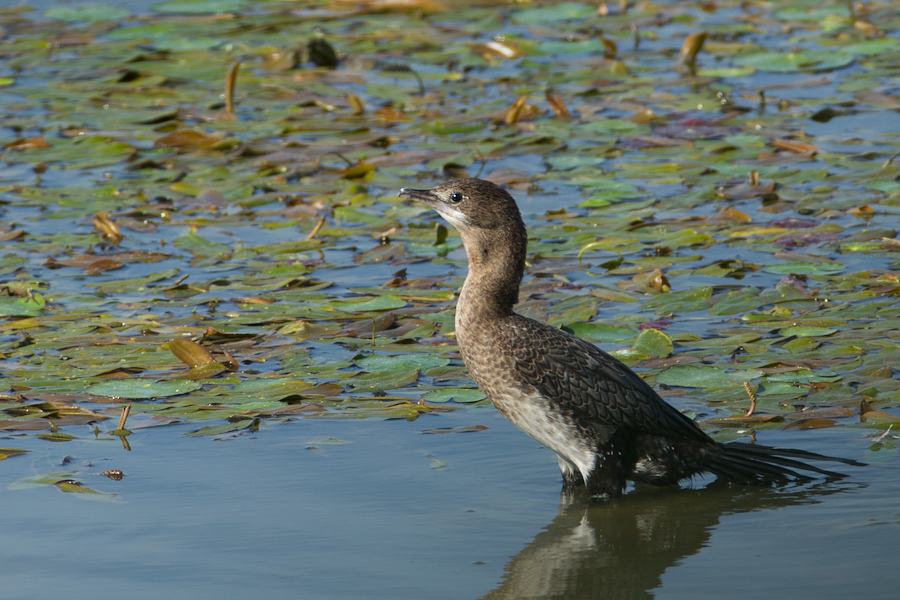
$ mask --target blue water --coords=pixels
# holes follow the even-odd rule
[[[853,471],[847,480],[774,491],[711,486],[707,489],[637,490],[622,500],[589,507],[577,503],[557,514],[559,481],[554,457],[486,407],[407,421],[301,421],[265,424],[259,432],[223,441],[182,437],[196,425],[136,430],[128,453],[115,441],[53,444],[4,439],[0,444],[34,446],[34,452],[3,463],[0,526],[2,598],[35,599],[63,596],[74,599],[123,594],[134,600],[162,598],[427,599],[478,598],[499,587],[508,568],[507,580],[493,597],[602,597],[614,592],[626,598],[846,598],[848,594],[873,599],[897,597],[891,575],[898,550],[897,453],[884,454],[885,462]],[[819,432],[762,434],[760,441],[861,458],[866,444],[859,429],[835,428]],[[20,477],[68,469],[86,487],[117,494],[115,502],[90,502],[48,486],[8,491],[5,484]],[[487,431],[438,435],[422,434],[426,428],[486,425]],[[119,483],[91,473],[120,468],[126,476]]]

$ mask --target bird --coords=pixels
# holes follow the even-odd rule
[[[694,421],[669,404],[636,372],[595,345],[555,327],[528,318],[514,312],[526,266],[527,230],[516,202],[506,190],[486,180],[465,177],[425,189],[402,188],[398,196],[429,206],[459,232],[468,260],[468,273],[456,300],[455,331],[459,351],[471,378],[504,418],[557,455],[564,491],[584,488],[589,497],[614,498],[622,495],[630,481],[670,487],[705,472],[738,484],[782,485],[811,479],[807,472],[836,478],[843,475],[810,464],[806,461],[828,461],[860,466],[865,463],[794,449],[783,449],[742,442],[719,443],[711,438]]]

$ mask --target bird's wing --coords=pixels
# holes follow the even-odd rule
[[[662,400],[649,384],[625,365],[590,343],[553,327],[540,324],[517,315],[503,332],[509,338],[504,346],[510,348],[518,371],[529,378],[543,395],[554,398],[564,408],[594,424],[603,426],[626,427],[638,432],[709,440],[693,421]]]

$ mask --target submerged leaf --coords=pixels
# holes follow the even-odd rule
[[[185,434],[186,437],[209,436],[215,436],[230,433],[234,433],[245,430],[254,431],[258,428],[259,418],[241,420],[223,425],[215,426],[207,426],[193,432]]]

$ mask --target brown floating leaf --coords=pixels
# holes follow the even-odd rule
[[[615,59],[617,55],[617,46],[615,41],[611,39],[601,36],[600,40],[604,47],[604,57],[608,59]]]
[[[350,94],[346,97],[352,109],[354,115],[359,115],[365,113],[365,107],[363,102],[356,94]]]
[[[742,416],[729,417],[710,419],[703,422],[728,427],[741,427],[754,424],[783,422],[783,417],[776,415],[756,415],[750,416],[740,415]]]
[[[192,341],[182,338],[175,338],[169,344],[170,349],[175,356],[191,367],[199,367],[213,364],[217,364],[210,352],[200,345]]]
[[[199,380],[210,379],[223,372],[229,370],[225,365],[219,364],[207,364],[200,366],[191,368],[187,370],[168,377],[169,379],[180,380],[195,381]]]
[[[392,311],[375,319],[361,321],[354,324],[343,332],[344,335],[355,337],[363,337],[370,336],[377,332],[384,331],[392,327],[395,323],[395,316]]]
[[[563,118],[567,118],[571,116],[561,96],[549,91],[545,93],[547,101],[556,117]]]
[[[696,56],[702,48],[708,36],[707,32],[699,32],[688,35],[683,44],[677,62],[678,65],[693,66],[696,60]]]
[[[122,241],[123,237],[117,225],[110,220],[106,212],[101,212],[94,216],[92,220],[95,231],[99,234],[102,239],[109,242],[114,245],[118,245]]]
[[[29,419],[5,420],[0,420],[0,430],[33,431],[37,430],[50,429],[50,423],[47,419],[39,418],[27,418]]]
[[[720,223],[748,223],[752,222],[752,217],[741,211],[731,208],[726,208],[707,218],[705,222],[709,224]]]
[[[892,414],[883,411],[871,410],[860,416],[860,421],[865,422],[870,422],[896,424],[900,419]]]
[[[447,10],[444,5],[434,0],[334,0],[334,4],[350,6],[355,9],[360,8],[365,12],[418,12],[428,14],[443,12]]]
[[[518,122],[519,118],[526,103],[527,99],[526,95],[520,96],[506,112],[504,120],[507,125],[513,125]]]
[[[294,69],[301,65],[303,53],[301,47],[297,47],[286,50],[274,52],[266,57],[266,68],[277,71],[289,71]]]
[[[232,115],[234,114],[234,93],[238,72],[242,63],[238,61],[231,66],[226,75],[225,92],[225,101],[226,103],[225,112]]]
[[[716,190],[716,196],[730,200],[747,200],[762,196],[766,196],[773,193],[776,187],[775,181],[770,181],[761,185],[745,184],[739,184],[729,187],[723,187]]]
[[[49,148],[50,146],[43,137],[37,136],[39,137],[21,138],[17,139],[12,142],[6,144],[2,147],[13,150],[40,149]]]
[[[24,238],[25,232],[24,230],[13,230],[3,233],[0,237],[0,242],[12,241]]]
[[[817,146],[807,143],[790,140],[773,139],[769,141],[773,147],[790,152],[801,154],[814,154],[820,151]]]
[[[875,108],[882,108],[892,110],[900,108],[900,96],[893,94],[889,94],[872,90],[863,90],[855,94],[856,100],[861,103],[866,104]]]
[[[808,419],[802,419],[791,422],[780,428],[783,430],[807,429],[824,428],[839,425],[834,419],[814,418],[810,418]]]
[[[217,137],[211,136],[192,130],[178,130],[160,138],[155,141],[154,147],[188,148],[188,149],[209,147],[220,141]]]
[[[487,426],[479,425],[470,425],[468,426],[463,426],[451,428],[446,428],[426,429],[421,432],[424,434],[437,434],[460,433],[465,433],[489,430]]]
[[[532,175],[522,170],[505,167],[501,167],[488,173],[484,178],[498,185],[509,185],[514,186],[518,184],[530,185],[532,181]]]
[[[186,199],[186,203],[191,205],[211,207],[224,208],[229,205],[228,199],[221,193],[215,190],[206,189],[197,194],[196,197],[192,198]]]
[[[815,419],[829,419],[853,417],[855,414],[850,408],[839,406],[833,407],[825,407],[812,409],[803,411],[799,411],[785,415],[785,419],[790,420]]]
[[[376,170],[374,165],[360,161],[355,165],[346,169],[339,171],[339,174],[345,179],[354,179],[363,177]]]
[[[646,135],[642,136],[635,136],[633,140],[650,146],[663,147],[672,147],[679,146],[687,148],[692,148],[694,144],[690,141],[660,136]]]
[[[847,210],[847,213],[860,218],[866,218],[870,217],[875,214],[875,210],[871,206],[867,205],[864,205]]]
[[[383,107],[374,111],[374,113],[382,122],[393,123],[409,121],[412,119],[401,111],[391,107]]]
[[[620,281],[616,284],[619,289],[633,291],[644,291],[658,293],[668,293],[672,287],[661,269],[654,269],[656,270],[636,274],[631,280],[625,281]]]
[[[344,392],[344,388],[340,385],[335,383],[323,383],[307,389],[303,390],[300,395],[304,398],[318,398],[338,396]]]
[[[124,266],[124,263],[114,260],[106,258],[102,258],[94,261],[85,268],[84,273],[88,275],[93,275],[102,273],[108,271],[118,269]]]
[[[279,416],[299,414],[310,413],[317,413],[326,412],[326,408],[310,404],[292,404],[290,405],[268,409],[254,410],[252,414],[260,416]]]
[[[43,266],[53,269],[65,267],[83,268],[88,269],[95,263],[108,260],[114,262],[123,264],[138,263],[153,263],[168,259],[170,255],[160,253],[136,251],[137,252],[120,252],[108,255],[100,255],[82,254],[70,259],[58,260],[51,258],[44,262]]]

